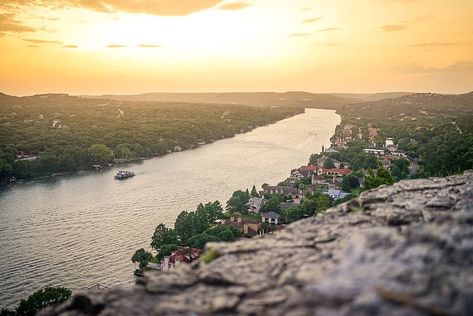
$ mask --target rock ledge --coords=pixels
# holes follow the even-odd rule
[[[291,224],[284,230],[270,236],[232,243],[211,243],[206,246],[221,256],[207,264],[197,262],[189,266],[182,266],[171,273],[149,274],[142,283],[131,289],[113,289],[107,292],[79,294],[61,306],[43,311],[41,315],[222,315],[226,314],[257,315],[473,315],[473,171],[458,176],[402,181],[389,187],[383,187],[364,193],[357,199],[329,210],[323,214]]]

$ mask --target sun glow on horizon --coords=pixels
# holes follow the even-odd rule
[[[449,92],[459,92],[473,89],[468,82],[473,81],[473,27],[470,22],[473,18],[473,5],[470,1],[458,0],[450,4],[437,0],[432,1],[420,0],[407,2],[398,0],[362,0],[356,3],[340,0],[329,3],[321,1],[296,1],[275,3],[269,0],[256,0],[252,2],[218,1],[206,8],[198,8],[188,14],[174,16],[157,14],[154,6],[152,14],[144,8],[122,8],[123,3],[107,0],[110,6],[115,5],[117,9],[107,11],[102,8],[73,6],[61,8],[46,5],[42,7],[28,6],[14,12],[0,3],[0,79],[1,91],[19,95],[41,92],[96,93],[130,93],[148,91],[283,91],[288,90],[365,92],[370,91],[405,90]],[[6,0],[7,3],[18,4],[17,0]],[[66,3],[77,3],[70,0],[62,0]]]

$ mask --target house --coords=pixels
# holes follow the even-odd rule
[[[319,175],[338,176],[342,176],[350,174],[352,171],[351,169],[347,169],[343,168],[344,169],[338,168],[320,168],[318,172]]]
[[[407,158],[407,156],[404,152],[398,151],[395,151],[391,152],[391,155],[401,158]]]
[[[247,203],[248,211],[257,213],[261,210],[260,209],[264,202],[264,198],[255,197],[251,197]]]
[[[268,222],[266,223],[278,225],[279,219],[280,217],[278,213],[271,211],[266,213],[265,212],[262,216],[262,219],[261,219],[263,223]]]
[[[372,154],[378,157],[381,156],[383,156],[385,154],[385,150],[383,149],[367,148],[368,149],[363,149],[363,152],[366,154]]]
[[[340,152],[332,147],[328,148],[323,152],[328,153],[336,153]]]
[[[350,194],[337,189],[330,189],[326,191],[321,193],[327,195],[336,200],[339,199],[341,199]]]
[[[385,143],[385,147],[394,146],[394,138],[386,138]]]
[[[264,184],[263,189],[264,194],[280,194],[286,196],[291,195],[294,197],[303,196],[303,191],[298,189],[291,186],[273,186],[265,185]]]
[[[307,177],[308,177],[308,173],[303,173],[298,169],[293,169],[291,172],[290,179],[295,181],[299,181]]]
[[[178,266],[178,265],[191,263],[199,258],[202,252],[201,249],[186,247],[182,247],[172,252],[170,256],[165,256],[161,262],[161,266],[160,267],[161,271],[168,271]]]
[[[239,229],[243,236],[249,237],[253,237],[253,236],[262,234],[261,224],[258,219],[244,218],[240,216],[233,216],[229,218],[231,219],[225,221],[223,225],[230,225],[235,227]]]
[[[20,151],[16,156],[17,160],[24,161],[33,161],[38,159],[38,156],[33,155],[25,152]]]

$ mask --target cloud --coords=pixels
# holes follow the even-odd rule
[[[78,48],[78,46],[74,45],[63,45],[64,48]]]
[[[451,46],[460,45],[463,43],[455,42],[425,42],[423,43],[419,43],[410,45],[407,47],[416,48],[425,48],[438,47]]]
[[[4,34],[7,33],[14,33],[33,32],[36,30],[35,29],[31,27],[27,26],[16,20],[13,13],[0,13],[0,36],[6,35]]]
[[[162,46],[155,44],[139,44],[138,47],[143,48],[159,48]]]
[[[29,42],[35,44],[61,44],[61,42],[59,41],[50,40],[36,39],[21,39],[24,41]]]
[[[469,61],[464,61],[460,62],[454,63],[444,67],[430,67],[421,65],[417,65],[413,64],[394,68],[392,69],[398,72],[408,74],[423,74],[446,73],[456,73],[454,74],[464,73],[473,74],[473,62]]]
[[[314,18],[308,18],[303,20],[302,23],[308,24],[316,22],[321,20],[322,19],[324,18],[322,17],[318,17]]]
[[[317,30],[317,32],[327,32],[340,30],[340,28],[336,27],[328,27],[330,28],[325,28]]]
[[[239,10],[245,8],[249,6],[249,4],[245,2],[231,2],[233,3],[228,3],[220,5],[218,8],[222,10]]]
[[[165,16],[183,16],[210,8],[222,3],[222,0],[37,0],[33,1],[27,0],[2,0],[0,4],[0,9],[7,10],[12,13],[21,7],[29,7],[34,6],[52,8],[66,8],[71,6],[85,8],[97,11],[104,12],[122,11],[134,13],[142,13]]]
[[[328,47],[332,47],[341,46],[342,44],[343,43],[335,42],[330,42],[328,43],[327,43],[323,46]]]
[[[287,36],[294,37],[300,37],[309,36],[312,34],[308,33],[296,32],[295,33],[291,33]]]
[[[128,47],[126,45],[118,44],[109,44],[108,46],[107,44],[107,48],[124,48]]]
[[[385,32],[391,32],[402,31],[408,28],[406,27],[408,26],[401,24],[389,24],[391,25],[387,25],[381,26],[381,29]]]

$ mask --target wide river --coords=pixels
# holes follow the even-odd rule
[[[304,113],[252,131],[191,150],[147,160],[142,163],[112,168],[103,172],[86,172],[70,176],[63,176],[13,185],[0,191],[0,307],[11,306],[34,291],[46,286],[64,286],[76,291],[98,284],[128,286],[134,284],[132,255],[137,248],[149,249],[149,243],[155,227],[161,222],[171,226],[181,210],[194,211],[198,203],[219,200],[223,206],[235,190],[251,188],[254,183],[259,189],[263,183],[276,184],[288,177],[290,170],[307,163],[310,154],[320,152],[322,145],[328,146],[340,118],[333,110],[306,109]],[[113,176],[118,170],[125,168],[136,172],[136,177],[121,181],[114,181]]]

